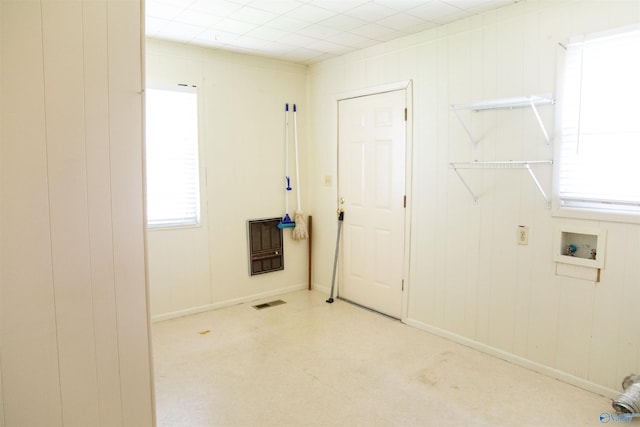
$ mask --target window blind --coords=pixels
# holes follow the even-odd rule
[[[640,144],[640,103],[640,56],[636,54],[640,49],[640,29],[636,29],[596,35],[573,41],[568,45],[562,96],[561,129],[561,146],[559,152],[559,197],[562,206],[614,212],[640,212]]]
[[[174,90],[154,89],[146,89],[146,159],[147,203],[147,223],[149,227],[160,227],[194,225],[199,224],[198,120],[197,89],[193,87],[176,86]]]

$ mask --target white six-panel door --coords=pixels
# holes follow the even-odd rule
[[[404,90],[389,92],[347,99],[339,101],[338,176],[339,203],[344,212],[343,232],[338,294],[342,298],[397,318],[401,318],[403,283],[405,214],[406,94]]]

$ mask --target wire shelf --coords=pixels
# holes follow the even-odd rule
[[[547,207],[550,207],[550,201],[547,195],[536,176],[531,168],[532,165],[546,164],[550,165],[554,164],[552,160],[532,160],[528,161],[490,161],[482,162],[478,161],[472,162],[451,162],[450,166],[454,171],[472,197],[476,205],[478,202],[478,197],[474,191],[473,191],[459,171],[461,169],[526,169],[544,200],[547,204]]]

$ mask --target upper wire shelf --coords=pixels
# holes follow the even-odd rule
[[[548,105],[554,104],[555,100],[551,94],[540,94],[538,95],[493,99],[460,104],[453,104],[449,107],[454,113],[463,127],[472,143],[477,143],[467,125],[459,114],[459,110],[470,110],[476,112],[485,110],[522,108],[531,107],[545,138],[547,144],[550,144],[550,138],[546,129],[538,112],[537,106]]]

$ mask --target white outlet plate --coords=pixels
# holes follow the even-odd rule
[[[517,232],[517,243],[520,245],[528,245],[528,237],[529,231],[528,227],[524,226],[519,226]]]

